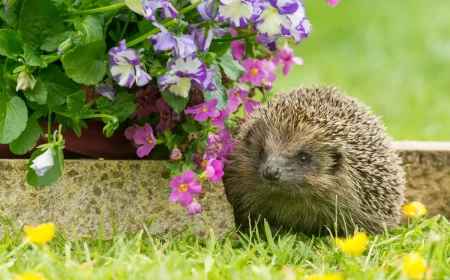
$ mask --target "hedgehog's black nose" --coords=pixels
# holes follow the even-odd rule
[[[275,166],[267,166],[263,171],[263,177],[268,180],[272,181],[276,181],[280,179],[281,175],[280,168]]]

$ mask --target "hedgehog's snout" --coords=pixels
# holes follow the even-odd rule
[[[268,180],[274,182],[272,181],[277,181],[279,180],[281,176],[281,172],[280,167],[276,166],[266,166],[264,170],[263,171],[263,177]]]

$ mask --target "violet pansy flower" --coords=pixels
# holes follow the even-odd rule
[[[178,16],[178,11],[174,8],[170,2],[170,0],[141,0],[143,12],[144,17],[148,20],[155,20],[155,15],[156,11],[158,8],[162,8],[160,16],[162,17],[160,18],[177,18]]]
[[[233,28],[238,27],[245,27],[253,16],[253,6],[251,1],[239,0],[220,0],[220,4],[218,14],[219,12],[219,18],[222,20],[228,21]]]
[[[195,174],[193,171],[187,170],[182,175],[178,175],[173,178],[169,184],[172,190],[169,196],[169,200],[173,202],[179,201],[181,205],[188,206],[193,202],[193,194],[200,194],[202,190],[202,187],[199,181],[195,179]]]
[[[141,68],[140,59],[137,51],[131,48],[126,48],[126,40],[121,40],[118,47],[114,47],[110,49],[109,54],[110,54],[109,61],[110,70],[112,75],[114,79],[118,84],[122,86],[131,88],[135,81],[137,86],[143,86],[147,84],[152,78]]]
[[[191,82],[197,82],[200,86],[204,84],[207,74],[206,67],[200,59],[194,55],[184,58],[179,58],[173,62],[168,64],[169,71],[167,72],[158,79],[158,83],[160,84],[160,89],[169,91],[175,95],[180,96],[187,98],[191,87]]]
[[[194,41],[194,36],[186,34],[179,37],[176,36],[167,31],[162,25],[155,23],[153,24],[159,28],[160,28],[161,32],[155,35],[149,36],[148,38],[151,42],[154,48],[157,53],[163,51],[172,50],[175,58],[184,58],[189,56],[197,51],[197,47]]]
[[[193,37],[195,43],[200,50],[205,54],[208,50],[214,37],[217,36],[221,37],[222,36],[229,32],[225,29],[219,28],[216,29],[208,27],[197,28],[198,24],[194,24],[189,26],[189,31]]]
[[[96,88],[96,92],[98,92],[98,93],[111,101],[114,101],[115,99],[115,90],[112,84],[112,80],[109,76],[107,79],[105,79],[104,83],[99,84]]]

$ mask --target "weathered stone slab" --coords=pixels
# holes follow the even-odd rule
[[[447,218],[450,218],[450,142],[423,142],[401,141],[395,143],[395,147],[398,151],[403,161],[407,181],[406,188],[406,198],[410,201],[418,200],[426,205],[430,217],[439,214],[443,215]]]
[[[55,222],[60,229],[64,229],[66,233],[70,235],[76,232],[78,237],[88,237],[97,236],[103,215],[105,238],[112,237],[112,220],[120,232],[126,227],[135,232],[141,229],[143,224],[153,220],[149,228],[150,232],[154,234],[164,235],[171,230],[174,234],[190,226],[194,233],[200,236],[207,234],[212,226],[217,237],[224,236],[234,225],[234,219],[231,205],[227,202],[222,184],[212,184],[204,186],[206,193],[204,197],[199,199],[204,211],[200,215],[189,216],[181,205],[169,202],[167,188],[170,178],[163,162],[155,161],[111,161],[89,160],[66,160],[63,177],[51,187],[43,188],[37,188],[27,185],[25,178],[26,166],[26,160],[0,160],[0,215],[8,218],[15,222],[17,227],[26,224],[35,225],[49,221]]]

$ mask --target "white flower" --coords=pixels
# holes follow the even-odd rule
[[[26,71],[21,71],[18,76],[17,83],[16,91],[22,90],[33,89],[36,83],[36,79],[30,74]]]
[[[34,163],[29,167],[32,168],[36,172],[38,176],[42,176],[49,170],[54,166],[54,158],[51,149],[48,149],[42,154],[37,157],[32,161]]]

